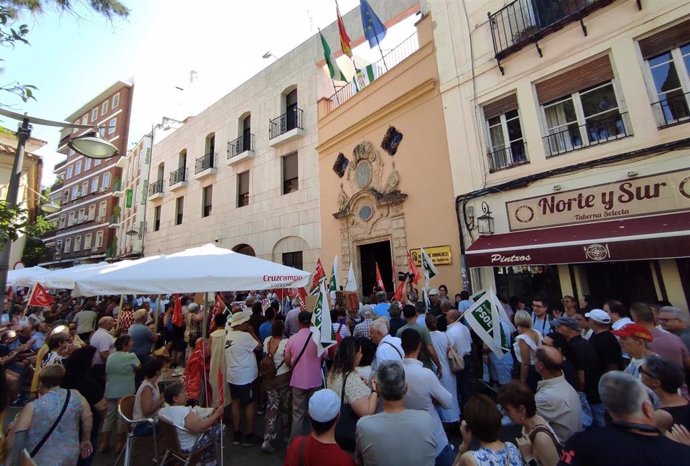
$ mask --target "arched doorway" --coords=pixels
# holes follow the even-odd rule
[[[256,255],[254,250],[250,245],[246,244],[239,244],[234,247],[231,249],[235,252],[246,255],[255,257]]]

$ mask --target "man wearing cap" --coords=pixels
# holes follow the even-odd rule
[[[428,291],[429,303],[429,307],[428,312],[436,317],[440,316],[442,313],[440,302],[441,301],[438,289],[432,288]]]
[[[242,312],[234,314],[228,324],[230,328],[225,338],[225,360],[227,367],[227,380],[229,385],[231,397],[231,410],[234,435],[233,440],[233,445],[251,446],[256,440],[254,432],[254,421],[256,410],[256,394],[253,385],[258,376],[258,367],[255,353],[261,351],[261,345],[252,327],[249,323],[249,314]],[[241,407],[244,407],[245,421],[246,430],[244,434],[240,431]]]
[[[647,356],[655,354],[650,347],[653,340],[651,332],[646,328],[638,324],[631,323],[618,330],[613,330],[613,334],[620,338],[620,343],[624,352],[629,354],[631,358],[630,362],[623,372],[625,372],[637,378],[641,378],[640,368],[644,363]]]
[[[583,418],[585,427],[589,427],[592,423],[599,426],[604,425],[604,413],[597,388],[601,374],[599,360],[593,345],[581,336],[579,323],[571,317],[562,317],[554,322],[555,328],[568,342],[564,352],[565,357],[573,364],[577,371],[578,377],[578,384],[577,391],[580,398],[584,414]],[[586,415],[591,411],[591,419]]]
[[[594,309],[584,314],[589,321],[592,334],[589,340],[594,347],[597,355],[602,373],[608,372],[612,370],[622,370],[622,353],[620,345],[618,341],[611,331],[610,326],[611,320],[609,315],[601,309]]]
[[[635,323],[647,329],[652,337],[651,350],[663,358],[674,362],[686,370],[690,370],[690,356],[688,349],[679,337],[669,332],[656,328],[654,321],[654,314],[650,306],[645,303],[636,302],[631,304],[631,314]]]
[[[310,330],[312,313],[302,310],[298,315],[299,331],[290,337],[285,347],[285,364],[292,369],[290,384],[292,391],[292,417],[291,440],[308,432],[308,425],[306,417],[308,404],[310,398],[314,392],[321,388],[322,384],[321,358],[319,357],[316,344],[312,338],[312,334]],[[326,351],[321,354],[326,356]]]
[[[290,443],[285,456],[285,466],[354,466],[354,460],[337,445],[335,438],[335,429],[339,418],[341,403],[339,395],[329,389],[322,389],[315,392],[310,399],[308,405],[308,411],[312,430],[310,434],[297,437]]]

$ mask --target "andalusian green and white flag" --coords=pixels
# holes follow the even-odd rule
[[[337,81],[341,81],[348,82],[348,80],[338,66],[337,61],[333,58],[330,47],[327,42],[320,30],[319,32],[324,52],[324,56],[329,72],[331,79]]]
[[[420,248],[421,263],[422,265],[425,281],[429,280],[438,274],[437,270],[431,259],[431,257],[427,254],[425,252],[423,248]]]
[[[328,302],[328,293],[322,280],[320,283],[320,293],[314,310],[312,314],[311,325],[312,337],[317,347],[317,352],[320,357],[325,351],[336,343],[336,338],[331,319],[330,312],[330,308]]]
[[[334,258],[331,275],[329,279],[328,288],[329,286],[329,291],[334,292],[339,290],[337,273],[338,269],[338,258],[337,254]]]
[[[491,350],[497,357],[501,358],[510,352],[510,341],[509,336],[501,324],[500,303],[492,289],[489,288],[482,293],[476,293],[477,298],[474,303],[463,315],[469,325],[481,339]],[[510,325],[510,320],[505,320],[506,324]]]
[[[509,328],[511,333],[517,332],[517,329],[508,315],[503,304],[495,293],[491,287],[487,289],[481,290],[477,292],[470,296],[470,301],[475,302],[482,297],[485,293],[489,292],[491,293],[489,297],[492,301],[498,310],[502,320],[507,324]]]
[[[372,82],[376,79],[375,66],[374,64],[365,65],[362,69],[356,68],[356,77],[355,84],[358,91],[362,89]]]

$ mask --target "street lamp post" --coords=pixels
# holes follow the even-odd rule
[[[6,203],[8,208],[16,208],[17,200],[23,165],[25,146],[31,135],[32,123],[47,126],[95,130],[95,132],[75,137],[71,137],[65,143],[76,152],[87,157],[101,159],[112,157],[118,155],[118,148],[111,143],[99,137],[98,127],[88,125],[74,124],[69,122],[48,120],[14,112],[0,108],[0,115],[21,121],[17,131],[17,145],[13,166],[8,185]],[[0,302],[4,303],[12,240],[7,238],[0,254]]]

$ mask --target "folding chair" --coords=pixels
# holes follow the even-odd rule
[[[154,452],[157,463],[159,459],[157,444],[156,425],[156,420],[151,418],[146,418],[138,420],[133,420],[133,411],[135,399],[135,395],[129,395],[122,398],[118,405],[118,412],[120,417],[127,423],[128,427],[126,446],[120,453],[114,465],[119,464],[120,459],[124,453],[124,466],[128,466],[132,465],[132,456],[134,444],[137,438],[145,437],[145,435],[139,435],[134,432],[136,425],[150,424],[153,430],[153,434]]]
[[[177,429],[182,431],[191,433],[186,429],[176,425],[170,420],[163,416],[159,416],[159,426],[161,437],[166,446],[166,450],[163,456],[160,464],[165,465],[168,459],[172,459],[186,466],[197,464],[207,450],[215,447],[217,464],[222,464],[220,456],[222,453],[217,439],[201,448],[197,450],[197,445],[203,434],[198,436],[195,444],[190,451],[186,453],[182,451],[177,433]]]

